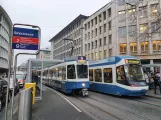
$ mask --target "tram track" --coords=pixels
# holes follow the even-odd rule
[[[140,116],[140,115],[130,111],[120,108],[110,104],[108,104],[104,102],[93,98],[88,96],[87,98],[91,99],[98,102],[103,104],[107,106],[109,106],[118,110],[124,111],[126,113],[131,114],[140,119],[141,120],[152,120],[150,119],[149,119],[143,116]],[[124,119],[117,116],[116,115],[109,112],[99,107],[97,107],[97,106],[90,103],[84,100],[77,96],[74,96],[75,98],[91,106],[96,108],[105,113],[119,120],[124,120]]]

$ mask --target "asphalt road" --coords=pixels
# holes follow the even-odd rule
[[[153,98],[145,97],[121,97],[110,95],[93,92],[89,92],[89,96],[85,98],[84,98],[77,96],[73,97],[69,97],[69,99],[81,109],[83,110],[93,118],[97,120],[161,120],[161,100]]]

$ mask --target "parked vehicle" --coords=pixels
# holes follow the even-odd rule
[[[15,89],[14,94],[16,95],[19,91],[20,88],[17,77],[16,79],[14,87],[14,91]],[[13,88],[13,77],[14,79],[13,75],[11,75],[10,80],[10,89],[12,92]]]
[[[19,86],[21,89],[24,85],[25,81],[24,80],[24,76],[23,72],[19,71],[17,71],[16,73],[16,77],[18,80]]]
[[[8,82],[4,79],[0,78],[0,111],[1,111],[3,106],[4,106],[6,102],[7,88]],[[9,91],[9,95],[8,99],[10,102],[11,96],[11,91]]]

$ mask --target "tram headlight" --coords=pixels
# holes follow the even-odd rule
[[[86,86],[85,83],[82,83],[82,86],[85,87]]]

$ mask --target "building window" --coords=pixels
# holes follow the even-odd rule
[[[95,78],[95,82],[102,82],[102,69],[95,69],[94,72]]]
[[[104,51],[104,58],[108,57],[105,55],[107,54],[105,49]]]
[[[136,26],[129,26],[128,35],[131,37],[133,37],[137,35],[136,32],[137,31]]]
[[[95,25],[97,25],[97,17],[95,17]]]
[[[151,29],[152,33],[158,33],[160,30],[160,26],[158,22],[155,22],[151,23]]]
[[[130,52],[133,53],[137,53],[137,43],[136,42],[132,42],[131,44],[130,42]]]
[[[104,32],[106,32],[106,24],[104,24]]]
[[[91,22],[92,28],[93,26],[93,20],[92,18]]]
[[[159,40],[151,42],[153,43],[153,52],[157,52],[161,51],[161,40]]]
[[[112,56],[112,49],[113,48],[109,49],[109,57]]]
[[[94,49],[94,42],[92,42],[92,49]]]
[[[88,22],[88,29],[90,29],[90,22]]]
[[[151,15],[154,16],[156,16],[156,14],[158,11],[159,5],[157,4],[152,4],[150,7],[151,11]]]
[[[95,60],[98,60],[98,54],[99,53],[95,52]]]
[[[113,68],[105,68],[103,69],[104,73],[103,71],[104,75],[104,82],[107,83],[112,83],[113,82],[112,69]]]
[[[109,28],[107,29],[111,30],[111,26],[112,22],[110,21],[108,22]]]
[[[117,0],[119,1],[119,5],[124,5],[125,4],[125,0]]]
[[[119,30],[119,37],[126,37],[126,27],[120,27]]]
[[[120,53],[126,53],[126,45],[127,44],[124,43],[120,44]]]
[[[106,11],[104,11],[103,14],[103,19],[106,20]]]
[[[102,39],[99,39],[99,44],[101,48],[102,45]]]
[[[93,53],[91,53],[91,60],[94,60],[93,55]]]
[[[144,33],[147,29],[148,28],[147,24],[141,24],[140,27],[140,33]]]
[[[88,41],[90,38],[90,32],[88,32]]]
[[[104,37],[104,45],[106,45],[106,37]]]
[[[142,6],[144,7],[140,7],[139,10],[139,14],[140,18],[147,17],[147,6]]]
[[[97,27],[95,30],[95,34],[97,37]]]
[[[87,39],[87,34],[85,34],[85,42]]]
[[[90,50],[90,43],[88,43],[88,50]]]
[[[141,42],[141,52],[148,52],[149,48],[149,43],[147,42]]]
[[[97,40],[95,40],[95,48],[97,48]]]
[[[88,60],[90,60],[90,54],[88,54]]]
[[[91,37],[93,38],[93,31],[92,29]]]
[[[108,11],[108,17],[111,17],[111,8],[109,8]]]
[[[101,61],[103,54],[102,56],[102,51],[99,51],[99,58]]]
[[[85,30],[87,30],[87,24],[85,24]]]
[[[99,22],[101,22],[102,21],[101,14],[99,16]]]
[[[89,81],[94,81],[93,74],[93,69],[89,69]]]
[[[100,33],[101,35],[102,32],[102,27],[101,26],[99,27]]]
[[[112,35],[109,35],[109,44],[112,44]]]

